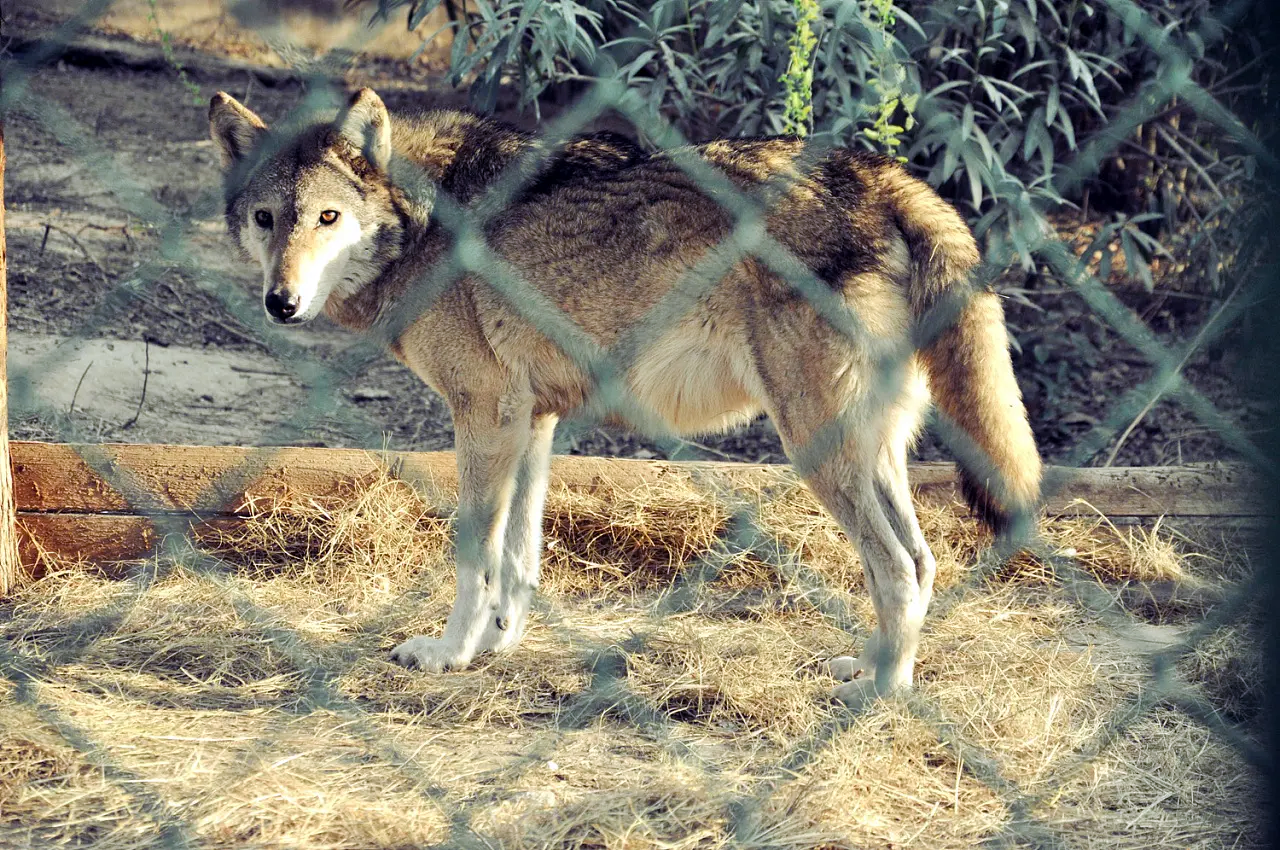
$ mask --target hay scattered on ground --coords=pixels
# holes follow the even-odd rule
[[[1116,726],[1146,689],[1149,648],[1113,636],[1114,620],[1090,610],[1054,578],[1055,565],[1025,557],[986,579],[973,573],[982,537],[954,505],[923,505],[920,518],[939,560],[938,605],[926,628],[914,697],[878,703],[856,717],[830,702],[821,660],[858,649],[875,622],[853,550],[803,487],[782,483],[770,493],[737,493],[738,502],[756,507],[761,538],[753,549],[722,542],[741,518],[702,484],[674,478],[641,491],[552,492],[549,501],[543,587],[535,620],[519,650],[443,676],[407,672],[387,662],[387,649],[411,634],[439,632],[453,595],[449,518],[398,481],[372,481],[342,498],[319,500],[300,494],[251,505],[251,521],[201,540],[210,557],[144,565],[122,581],[64,564],[5,603],[6,677],[0,681],[0,842],[136,848],[167,835],[195,846],[400,847],[445,844],[559,848],[966,847],[985,841],[1064,836],[1073,847],[1244,847],[1256,842],[1256,788],[1243,758],[1213,732],[1167,703]],[[1169,528],[1116,527],[1101,518],[1047,523],[1044,536],[1118,602],[1141,635],[1173,646],[1246,572],[1236,542]],[[1183,684],[1247,733],[1258,712],[1258,659],[1246,624],[1215,631],[1177,664]],[[1177,604],[1128,604],[1136,587]]]
[[[1008,807],[989,786],[965,770],[961,761],[943,744],[934,728],[893,705],[877,705],[834,736],[802,774],[776,794],[771,804],[802,813],[807,821],[823,826],[852,846],[926,846],[932,848],[970,848],[999,833],[1009,817]]]
[[[729,522],[729,512],[722,502],[707,497],[707,492],[687,480],[674,478],[662,484],[626,490],[604,480],[589,490],[572,490],[562,485],[553,485],[548,495],[543,590],[558,594],[633,594],[665,587],[686,566],[715,547]]]

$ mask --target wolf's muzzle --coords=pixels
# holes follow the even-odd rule
[[[264,295],[264,307],[269,316],[277,323],[286,324],[296,321],[295,317],[302,302],[298,295],[278,290],[273,290]]]

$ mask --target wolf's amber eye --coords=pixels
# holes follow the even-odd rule
[[[259,210],[254,213],[254,221],[260,228],[268,229],[272,227],[273,223],[273,218],[271,213],[265,210]]]
[[[319,219],[320,225],[332,225],[339,219],[339,213],[334,210],[325,210],[320,213]]]

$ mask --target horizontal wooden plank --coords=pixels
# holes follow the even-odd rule
[[[450,452],[404,453],[294,447],[260,448],[114,444],[78,446],[16,441],[11,444],[17,509],[22,512],[241,514],[246,498],[270,498],[288,491],[317,496],[337,495],[386,471],[420,487],[427,498],[447,508],[456,500],[457,474],[455,456]],[[1256,516],[1265,512],[1254,495],[1253,475],[1242,465],[1213,464],[1181,467],[1083,468],[1048,467],[1046,473],[1047,510],[1051,515],[1100,513],[1119,516]],[[674,462],[569,456],[557,456],[552,463],[552,481],[574,488],[634,489],[654,484],[669,476],[697,476],[735,486],[761,487],[792,479],[788,466],[701,462]],[[950,498],[956,496],[954,465],[947,463],[912,463],[908,472],[919,496]]]
[[[164,550],[163,542],[166,535],[177,536],[176,544],[187,547],[187,540],[199,542],[220,531],[234,531],[237,524],[245,522],[241,517],[218,517],[202,520],[173,515],[157,518],[123,514],[19,513],[17,519],[20,558],[24,567],[24,579],[38,578],[50,569],[76,565],[93,569],[113,578],[124,575],[126,563],[144,559]]]
[[[32,575],[43,570],[42,549],[66,560],[90,562],[110,573],[113,563],[153,555],[163,532],[183,533],[193,527],[234,525],[249,499],[268,499],[288,493],[321,497],[342,495],[386,472],[415,484],[428,500],[448,512],[456,500],[456,458],[451,452],[389,453],[342,449],[213,447],[121,444],[76,446],[15,441],[11,446],[23,562]],[[1052,466],[1046,470],[1047,509],[1050,515],[1245,517],[1261,515],[1263,502],[1253,497],[1253,477],[1241,465],[1212,465],[1163,468],[1071,469]],[[578,489],[625,493],[657,484],[671,477],[694,478],[710,487],[762,489],[795,480],[788,466],[705,462],[689,463],[560,456],[552,460],[552,484]],[[918,499],[957,499],[953,464],[944,463],[911,464],[910,474]]]
[[[81,563],[93,565],[108,575],[118,575],[118,563],[145,557],[154,551],[157,535],[152,522],[144,517],[121,515],[69,514],[19,514],[17,520],[20,556],[27,578],[38,578],[52,566],[48,559],[55,559],[59,565]]]
[[[247,498],[268,498],[288,492],[323,496],[339,494],[364,481],[375,479],[384,469],[423,485],[428,496],[451,502],[456,492],[456,466],[452,453],[427,453],[399,456],[364,451],[303,448],[254,448],[117,444],[65,445],[14,441],[12,445],[16,508],[30,512],[123,513],[166,513],[232,515],[240,513]]]
[[[1270,515],[1268,503],[1258,497],[1259,481],[1255,473],[1245,464],[1210,463],[1170,467],[1126,467],[1094,468],[1046,467],[1044,478],[1045,510],[1050,515],[1095,515],[1100,513],[1110,517],[1256,517]]]

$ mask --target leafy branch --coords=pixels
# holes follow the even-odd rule
[[[148,0],[148,21],[151,25],[154,33],[159,39],[163,56],[168,64],[176,71],[179,81],[191,96],[193,105],[202,106],[205,102],[200,86],[190,78],[184,66],[177,58],[173,47],[171,34],[160,26],[158,14],[158,0]]]
[[[796,17],[795,30],[788,42],[790,57],[787,69],[782,78],[786,91],[783,125],[784,132],[802,137],[808,135],[811,128],[813,79],[814,75],[812,60],[818,41],[814,31],[814,24],[822,17],[818,0],[793,0]]]

